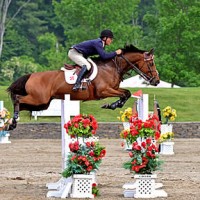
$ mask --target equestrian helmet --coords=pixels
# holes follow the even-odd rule
[[[109,37],[109,38],[113,38],[114,36],[111,30],[105,29],[107,30],[103,30],[101,33],[100,38]]]

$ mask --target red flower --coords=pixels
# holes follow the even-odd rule
[[[132,157],[133,157],[133,153],[131,152],[129,152],[129,156]]]
[[[133,148],[135,150],[141,151],[142,148],[140,148],[142,147],[138,145],[134,145]]]
[[[91,166],[88,166],[86,170],[89,172],[94,168],[90,165]]]
[[[79,128],[79,124],[77,123],[75,123],[74,126],[75,128]]]
[[[139,133],[135,126],[131,126],[130,129],[130,133],[134,136],[138,135]]]
[[[147,144],[151,144],[152,142],[151,138],[147,138],[146,141]]]
[[[131,162],[132,166],[133,165],[137,163],[137,160],[135,158],[134,161]]]
[[[121,147],[124,147],[125,143],[124,145],[124,142],[121,142]]]
[[[90,162],[89,161],[85,161],[85,165],[88,166],[90,165]]]
[[[83,119],[82,122],[84,127],[87,128],[85,127],[90,126],[90,121],[87,117],[86,119]]]
[[[92,141],[91,144],[92,148],[93,147],[95,146],[95,142]]]
[[[143,148],[146,148],[146,143],[144,142],[142,142],[141,145]]]
[[[92,125],[92,128],[96,130],[98,127],[98,125],[96,121],[97,120],[93,121],[91,125]]]
[[[156,131],[155,135],[155,139],[158,140],[160,137],[160,132]]]
[[[100,154],[101,157],[104,157],[106,153],[106,151],[107,150],[103,149]]]
[[[86,142],[86,146],[89,147],[91,146],[91,143],[90,142]]]
[[[135,166],[134,169],[135,172],[139,172],[140,168],[139,166]]]
[[[89,156],[93,157],[95,155],[93,151],[90,151],[89,154]]]
[[[124,136],[122,137],[127,138],[128,134],[129,134],[127,130],[124,130],[123,133]]]
[[[74,156],[73,155],[71,159],[72,161],[76,159],[76,155],[75,155]]]
[[[147,151],[146,154],[148,157],[155,158],[155,154],[151,154],[153,153],[151,151]]]
[[[152,146],[148,146],[147,149],[148,151],[152,151],[153,149],[153,147]]]
[[[146,157],[142,157],[142,161],[145,166],[148,162],[148,159]]]
[[[97,187],[97,185],[98,184],[94,183],[93,182],[92,187]]]

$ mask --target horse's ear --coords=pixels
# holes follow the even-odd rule
[[[148,55],[153,55],[154,51],[153,47],[149,52]]]

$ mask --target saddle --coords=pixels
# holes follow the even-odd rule
[[[65,72],[64,73],[65,79],[68,84],[73,84],[75,83],[79,73],[81,69],[81,67],[77,65],[64,64],[64,66],[60,69]],[[91,68],[86,74],[83,80],[81,81],[83,82],[87,82],[87,83],[91,81],[97,76],[98,70],[97,65],[95,63],[91,63],[90,61],[91,67]]]
[[[64,68],[67,70],[74,70],[74,72],[78,77],[79,72],[80,74],[81,67],[78,65],[76,65],[64,64]],[[93,72],[94,71],[94,67],[92,63],[90,63],[91,65],[91,69],[86,73],[85,78],[89,78]]]

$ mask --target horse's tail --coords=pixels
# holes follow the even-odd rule
[[[29,75],[25,75],[21,77],[11,84],[7,89],[7,91],[10,95],[12,100],[14,100],[15,96],[16,95],[20,95],[24,96],[28,94],[27,93],[25,89],[25,85],[31,74],[27,74]]]

